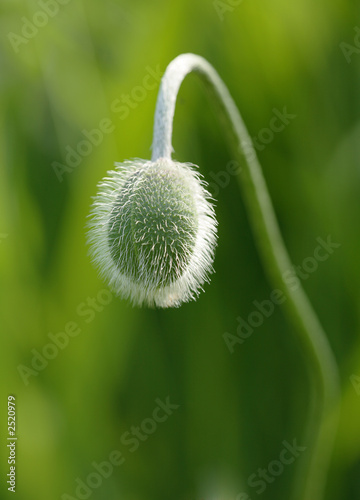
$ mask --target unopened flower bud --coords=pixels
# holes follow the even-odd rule
[[[91,216],[89,239],[93,259],[114,292],[124,298],[130,298],[134,304],[164,307],[178,306],[182,303],[195,298],[212,269],[216,239],[216,222],[213,208],[209,200],[210,196],[192,165],[179,163],[166,158],[160,158],[156,161],[134,160],[119,164],[99,185],[99,191],[94,201]]]

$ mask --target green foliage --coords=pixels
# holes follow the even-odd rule
[[[190,51],[207,57],[227,83],[253,137],[259,138],[257,150],[291,258],[305,277],[301,278],[335,351],[342,372],[343,409],[326,499],[352,500],[359,496],[360,436],[358,425],[360,416],[359,263],[360,126],[359,79],[360,57],[355,25],[360,25],[357,5],[352,2],[302,0],[296,4],[282,0],[230,2],[192,1],[44,1],[6,0],[2,4],[0,54],[0,330],[2,336],[0,398],[2,435],[6,435],[6,402],[8,394],[15,394],[17,417],[17,499],[42,500],[76,496],[76,488],[105,461],[113,465],[113,472],[91,491],[91,499],[173,500],[233,499],[246,490],[252,500],[259,495],[247,482],[250,476],[279,458],[284,441],[302,443],[309,390],[304,361],[280,306],[267,318],[256,305],[270,298],[272,292],[261,267],[222,132],[200,87],[189,77],[180,92],[174,127],[175,160],[194,162],[217,193],[216,212],[219,223],[219,241],[214,265],[216,272],[198,300],[175,310],[134,309],[107,290],[87,256],[85,225],[95,187],[115,162],[134,157],[150,158],[153,118],[159,78],[169,61],[180,53]],[[265,499],[287,499],[297,462],[266,486]],[[319,237],[326,239],[328,235],[341,246],[313,272],[308,271]],[[252,333],[230,353],[222,335],[227,332],[236,336],[244,321]],[[296,117],[277,133],[280,123],[272,120],[284,109]],[[5,440],[0,447],[0,469],[8,472]],[[155,409],[169,397],[172,405],[180,405],[170,413]],[[114,451],[119,450],[126,461],[117,466]],[[45,4],[53,7],[45,24]]]

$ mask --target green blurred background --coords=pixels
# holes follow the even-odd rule
[[[231,355],[223,339],[223,332],[236,333],[238,316],[246,320],[254,308],[253,301],[269,299],[272,288],[267,281],[256,250],[243,201],[235,180],[218,190],[216,209],[219,226],[219,240],[213,277],[198,300],[174,310],[137,309],[101,290],[106,288],[88,258],[84,226],[96,185],[114,163],[132,157],[149,158],[157,89],[139,90],[149,70],[164,72],[167,64],[181,52],[196,52],[209,60],[227,83],[252,136],[263,137],[277,108],[297,116],[258,152],[287,247],[295,265],[313,254],[317,238],[330,236],[341,245],[303,284],[327,333],[340,366],[343,390],[343,410],[325,499],[360,499],[360,355],[359,328],[360,104],[359,100],[360,38],[354,40],[360,21],[360,1],[328,0],[289,2],[282,0],[245,0],[237,2],[141,0],[35,1],[3,0],[0,9],[0,305],[1,339],[0,362],[0,499],[11,496],[7,490],[6,409],[8,394],[16,395],[17,423],[17,499],[22,500],[76,499],[77,478],[86,481],[95,470],[92,462],[108,461],[112,450],[122,451],[125,462],[82,498],[142,500],[244,500],[240,493],[247,491],[250,498],[289,499],[297,463],[288,466],[260,495],[246,483],[250,475],[279,457],[283,440],[302,442],[309,390],[305,361],[293,331],[280,306],[242,345],[237,344]],[[174,128],[175,159],[196,163],[209,183],[216,172],[225,171],[230,158],[219,123],[196,79],[189,76],[180,91]],[[134,452],[120,440],[125,433],[151,416],[158,399],[167,400],[180,406]],[[56,176],[54,162],[65,165],[68,147],[76,149],[84,138],[82,130],[94,130],[105,119],[111,120],[113,130],[72,168]],[[43,369],[33,370],[32,358],[50,343],[50,336],[68,329],[74,321],[82,331],[69,339],[66,348],[46,352],[52,357]],[[114,111],[114,102],[127,94],[133,97],[126,110]]]

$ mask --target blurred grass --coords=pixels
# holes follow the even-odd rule
[[[271,291],[261,267],[237,185],[230,183],[218,195],[219,244],[215,263],[216,273],[198,300],[177,310],[157,311],[133,308],[115,298],[87,324],[76,309],[104,288],[87,256],[84,225],[96,184],[116,161],[134,157],[149,158],[157,87],[122,120],[111,109],[111,103],[141,84],[148,67],[163,69],[178,53],[190,51],[204,55],[225,79],[253,137],[269,125],[274,107],[298,115],[259,155],[288,248],[296,265],[312,254],[318,237],[330,236],[342,245],[304,284],[333,345],[342,372],[344,407],[326,498],[352,500],[360,496],[360,434],[358,430],[360,398],[350,381],[352,373],[360,376],[359,303],[360,262],[358,256],[359,228],[359,53],[348,64],[338,44],[353,43],[355,25],[359,25],[358,2],[332,0],[291,4],[283,0],[244,2],[220,20],[211,1],[91,1],[71,0],[15,54],[8,39],[8,32],[21,33],[23,16],[31,19],[40,9],[38,1],[4,1],[1,7],[0,76],[0,234],[8,235],[0,241],[1,401],[2,436],[6,431],[6,396],[16,394],[18,420],[17,493],[20,500],[58,499],[66,492],[75,497],[75,480],[92,472],[92,462],[107,460],[112,449],[122,450],[127,458],[90,498],[209,500],[232,498],[245,489],[248,476],[278,457],[282,441],[297,437],[300,444],[306,411],[308,386],[302,357],[279,307],[232,356],[221,337],[225,330],[235,334],[238,316],[246,318],[253,309],[252,301],[268,299]],[[196,163],[209,182],[209,173],[224,170],[229,159],[220,127],[194,78],[185,82],[179,97],[174,128],[175,158]],[[18,372],[19,363],[31,367],[32,349],[40,351],[49,341],[48,334],[61,332],[69,321],[77,321],[82,332],[25,386]],[[103,118],[111,119],[116,128],[60,183],[51,165],[54,161],[65,163],[66,146],[76,147],[83,138],[81,131],[97,128]],[[122,434],[152,415],[156,399],[168,396],[181,407],[132,455],[121,442]],[[295,468],[290,466],[266,491],[263,498],[288,499]],[[1,438],[1,471],[7,471],[5,441]],[[0,498],[7,498],[4,486],[0,488]]]

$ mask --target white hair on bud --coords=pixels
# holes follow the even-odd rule
[[[216,243],[216,221],[210,195],[206,189],[206,185],[192,164],[179,163],[167,158],[160,158],[154,161],[138,159],[116,164],[116,169],[111,171],[98,185],[98,193],[94,199],[90,215],[88,238],[91,256],[101,275],[115,293],[123,298],[129,298],[134,305],[143,305],[162,307],[178,307],[182,303],[196,298],[213,269],[212,265]]]

